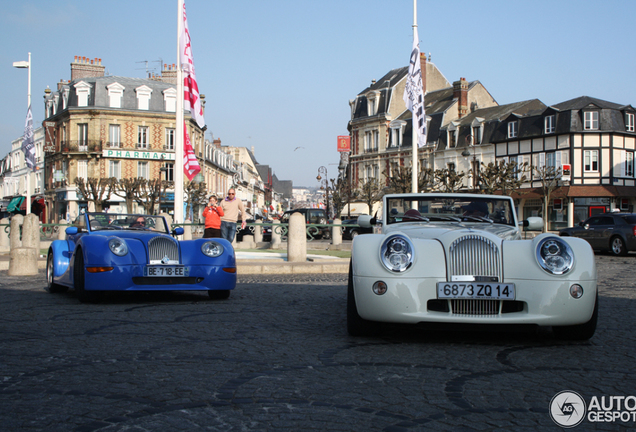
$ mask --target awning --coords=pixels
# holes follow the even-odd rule
[[[25,199],[25,197],[21,196],[17,197],[14,197],[10,202],[7,208],[7,212],[12,212],[17,211],[22,203]]]

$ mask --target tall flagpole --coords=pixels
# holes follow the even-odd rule
[[[183,0],[178,0],[178,26],[177,49],[177,89],[176,112],[176,135],[175,158],[174,181],[174,216],[173,220],[176,224],[184,222],[184,162],[184,121],[183,100],[184,96],[182,67],[181,63],[180,40],[184,23],[183,20]]]
[[[418,193],[418,132],[415,111],[412,114],[412,193]],[[413,30],[415,36],[418,25],[417,27],[417,0],[413,0]],[[419,57],[416,61],[420,61]]]

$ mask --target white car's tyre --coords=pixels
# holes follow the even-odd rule
[[[378,334],[381,329],[380,323],[363,319],[358,313],[355,298],[353,283],[353,278],[352,265],[350,261],[347,297],[347,327],[348,333],[352,336],[373,336]]]
[[[593,336],[596,330],[598,317],[598,293],[597,295],[592,316],[588,322],[579,325],[563,326],[554,326],[553,331],[556,337],[560,339],[577,341],[588,340]]]

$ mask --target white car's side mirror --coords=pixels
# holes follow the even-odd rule
[[[357,220],[357,224],[365,228],[370,228],[374,226],[375,224],[375,218],[369,215],[360,215]]]
[[[539,217],[529,217],[528,219],[523,221],[522,224],[524,228],[525,226],[528,230],[535,231],[541,231],[543,228],[543,219]]]

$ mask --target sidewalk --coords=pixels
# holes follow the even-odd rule
[[[323,255],[313,255],[308,253],[306,262],[296,263],[287,262],[286,257],[286,253],[266,252],[245,252],[238,250],[236,253],[238,274],[247,274],[251,275],[258,274],[300,274],[341,273],[348,273],[349,259]],[[8,270],[10,258],[9,253],[0,254],[0,270]],[[40,257],[38,260],[38,269],[45,269],[46,265],[46,257]]]

